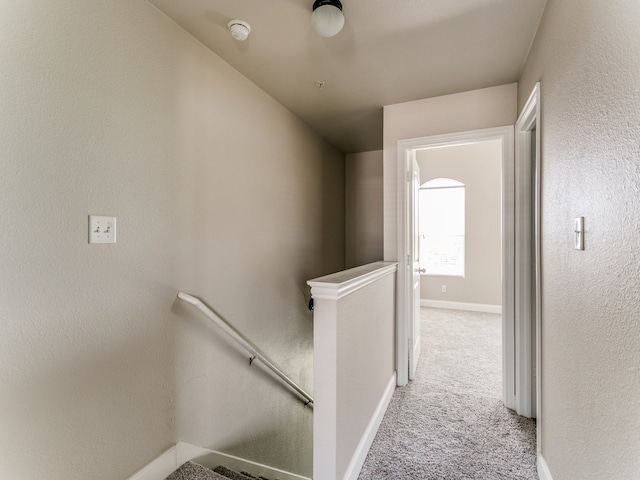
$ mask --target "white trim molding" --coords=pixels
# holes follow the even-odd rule
[[[516,191],[515,218],[515,300],[517,307],[515,314],[516,364],[515,409],[518,414],[527,417],[537,418],[540,398],[537,394],[540,387],[540,315],[541,311],[540,292],[540,137],[539,119],[540,115],[540,84],[537,82],[515,125],[515,187]]]
[[[457,310],[479,312],[501,314],[502,312],[502,305],[480,304],[459,302],[435,300],[421,299],[421,307],[437,308]]]
[[[394,373],[389,381],[384,393],[380,400],[378,405],[368,424],[366,429],[358,444],[358,445],[344,475],[343,480],[357,480],[367,455],[369,451],[391,400],[396,387],[396,374]]]
[[[547,464],[542,455],[543,454],[538,454],[537,459],[537,469],[538,475],[540,480],[553,480],[550,470]]]
[[[163,480],[183,464],[191,460],[206,467],[213,468],[222,464],[231,469],[248,471],[255,475],[262,475],[283,480],[311,480],[310,478],[291,473],[237,457],[183,442],[178,442],[153,460],[129,478],[128,480]]]
[[[131,476],[128,480],[163,480],[180,466],[184,462],[180,463],[178,461],[178,445],[174,445],[146,465]]]
[[[306,283],[311,287],[312,298],[319,299],[337,300],[346,296],[384,277],[397,271],[397,262],[387,262],[379,261],[310,280]]]

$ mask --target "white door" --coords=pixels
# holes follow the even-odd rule
[[[409,188],[409,213],[408,224],[409,230],[407,238],[410,243],[407,247],[410,257],[409,263],[411,267],[408,273],[410,279],[408,316],[409,320],[408,330],[409,336],[409,381],[414,379],[420,353],[420,329],[421,325],[420,312],[420,262],[419,203],[420,173],[417,161],[413,158],[411,170],[411,180]]]

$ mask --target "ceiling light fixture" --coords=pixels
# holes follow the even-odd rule
[[[315,0],[313,4],[313,9],[311,19],[312,26],[316,30],[318,34],[324,37],[333,37],[342,30],[345,21],[340,0]]]
[[[230,21],[227,25],[232,35],[235,39],[239,41],[243,41],[247,39],[251,31],[250,25],[246,21],[235,19]]]

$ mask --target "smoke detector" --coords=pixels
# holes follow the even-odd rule
[[[246,21],[235,19],[230,21],[227,25],[232,35],[235,39],[239,41],[243,41],[247,39],[251,31],[250,25]]]

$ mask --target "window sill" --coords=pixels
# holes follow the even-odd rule
[[[424,273],[420,273],[421,277],[441,277],[456,278],[460,278],[464,279],[466,275],[462,274],[442,274]]]

